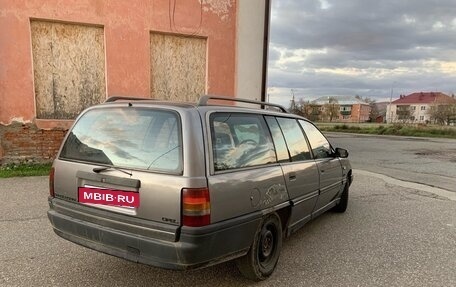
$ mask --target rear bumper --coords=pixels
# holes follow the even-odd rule
[[[63,238],[83,246],[105,253],[132,261],[168,269],[183,270],[207,266],[238,257],[244,255],[248,250],[253,240],[255,232],[261,219],[250,216],[228,222],[216,224],[201,228],[181,228],[176,241],[142,235],[137,233],[109,227],[92,222],[88,220],[79,218],[74,213],[70,215],[65,214],[54,207],[54,199],[50,199],[51,208],[48,212],[49,219],[56,234]]]

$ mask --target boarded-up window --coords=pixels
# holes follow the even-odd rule
[[[206,39],[202,38],[171,35],[156,33],[151,33],[151,97],[156,99],[193,102],[206,92]]]
[[[106,97],[105,78],[105,64],[103,28],[99,27],[40,21],[31,21],[32,46],[34,70],[34,78],[37,118],[44,119],[73,119],[84,109],[90,106],[104,101]]]

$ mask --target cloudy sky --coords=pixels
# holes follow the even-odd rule
[[[456,92],[456,0],[272,0],[268,90],[271,102],[289,105],[292,89],[296,99],[312,100],[322,96],[355,95],[373,98],[378,101],[389,100],[393,88],[393,98],[398,98],[400,94],[407,94],[418,91],[438,91],[450,94]]]

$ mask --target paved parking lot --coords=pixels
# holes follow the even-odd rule
[[[399,186],[362,172],[355,172],[355,181],[352,185],[348,211],[344,214],[327,213],[311,223],[284,241],[283,249],[277,270],[269,280],[257,284],[242,278],[231,261],[226,263],[200,270],[182,272],[165,270],[133,263],[93,251],[63,240],[53,233],[46,216],[47,206],[48,183],[46,177],[0,179],[0,200],[3,204],[0,213],[0,286],[254,286],[456,286],[456,275],[454,268],[456,264],[456,202],[441,196],[418,189]],[[360,138],[353,138],[355,147]],[[354,158],[358,152],[352,149]]]

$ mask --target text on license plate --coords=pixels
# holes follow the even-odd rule
[[[139,198],[139,193],[135,192],[131,192],[118,190],[108,189],[104,189],[88,187],[78,187],[78,201],[82,203],[97,204],[117,206],[132,207],[138,208],[140,201]]]

